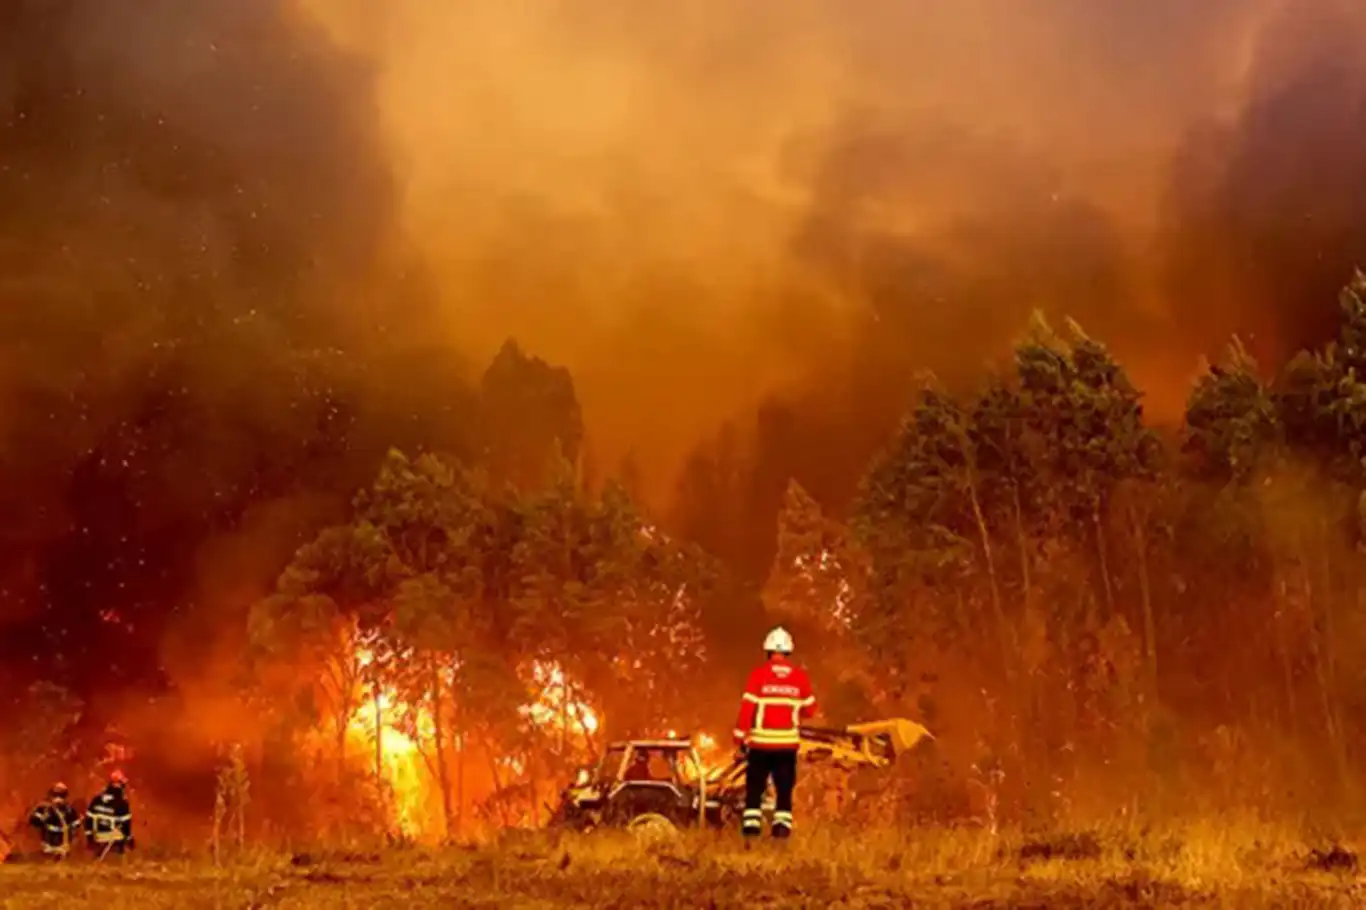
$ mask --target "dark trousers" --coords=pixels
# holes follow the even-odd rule
[[[746,773],[746,799],[741,832],[747,836],[756,836],[762,832],[763,822],[761,806],[768,782],[771,778],[776,794],[772,833],[774,837],[786,837],[790,835],[792,826],[793,793],[797,779],[797,750],[779,750],[749,749]]]

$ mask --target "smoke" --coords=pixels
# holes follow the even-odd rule
[[[1246,85],[1246,102],[1232,119],[1191,129],[1177,157],[1166,201],[1165,272],[1167,297],[1187,316],[1185,327],[1191,338],[1207,347],[1221,343],[1231,330],[1240,332],[1256,354],[1273,364],[1301,346],[1317,343],[1336,332],[1337,295],[1354,268],[1366,264],[1366,221],[1360,207],[1366,196],[1366,161],[1355,151],[1366,138],[1366,62],[1356,50],[1366,35],[1366,10],[1355,4],[1324,0],[1309,7],[1285,8],[1267,21],[1254,50]]]
[[[3,644],[21,654],[58,644],[52,615],[107,606],[159,614],[184,599],[221,600],[204,555],[230,550],[235,564],[257,566],[249,540],[269,550],[298,529],[271,506],[242,521],[254,503],[343,502],[385,444],[460,442],[467,363],[485,363],[506,337],[573,371],[593,449],[610,467],[633,451],[653,499],[663,499],[686,452],[725,419],[750,420],[764,402],[783,401],[785,439],[822,440],[803,466],[777,458],[772,472],[825,470],[838,491],[891,421],[918,366],[963,380],[1003,353],[1034,307],[1075,317],[1118,349],[1165,418],[1177,414],[1196,358],[1236,331],[1256,333],[1259,352],[1272,359],[1327,332],[1335,288],[1366,255],[1361,218],[1366,67],[1355,53],[1366,11],[1347,0],[1151,0],[1147,3],[797,0],[777,5],[708,0],[687,4],[318,0],[25,0],[0,7],[0,465],[5,477],[0,621],[26,619]]]
[[[140,678],[156,673],[156,620],[194,596],[195,554],[205,541],[233,530],[245,505],[317,486],[345,500],[345,484],[358,482],[367,444],[355,436],[389,386],[383,366],[407,351],[404,338],[426,331],[423,294],[400,276],[404,255],[395,245],[399,200],[382,140],[369,66],[336,47],[321,29],[286,3],[24,0],[0,13],[0,291],[0,500],[6,519],[0,567],[0,620],[23,622],[6,630],[3,648],[18,655],[49,654],[60,665],[45,672],[88,673],[101,653],[121,653],[121,668]],[[139,631],[129,639],[108,639],[129,626]]]
[[[658,496],[683,452],[723,418],[751,414],[760,400],[812,388],[893,398],[915,365],[968,375],[1001,353],[1035,306],[1072,315],[1116,346],[1149,388],[1160,417],[1178,415],[1197,356],[1255,322],[1234,296],[1205,302],[1202,265],[1247,216],[1219,202],[1268,177],[1267,142],[1293,143],[1309,118],[1321,132],[1352,128],[1353,82],[1320,80],[1308,91],[1319,103],[1267,108],[1315,69],[1359,69],[1350,53],[1332,52],[1360,30],[1365,14],[1337,0],[1291,5],[1278,0],[1105,4],[1068,0],[1026,6],[997,0],[920,4],[803,0],[776,8],[711,1],[667,9],[613,0],[569,7],[548,0],[495,7],[403,0],[359,17],[321,1],[334,35],[377,62],[387,137],[404,195],[404,223],[433,266],[449,331],[473,350],[490,353],[507,333],[574,370],[596,449],[611,460],[635,450]],[[1291,210],[1308,194],[1348,201],[1346,174],[1305,167],[1267,211]],[[1281,286],[1261,308],[1294,315],[1304,293],[1334,299],[1319,281],[1290,296],[1306,264],[1281,257],[1275,267]],[[1323,273],[1339,283],[1350,273],[1352,254],[1340,223],[1323,226],[1340,241],[1323,258]],[[1275,330],[1298,342],[1308,336],[1285,325]],[[1192,176],[1191,158],[1214,164]]]

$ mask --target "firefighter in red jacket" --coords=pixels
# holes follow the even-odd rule
[[[816,713],[816,702],[807,673],[789,661],[793,646],[791,635],[780,626],[769,633],[763,645],[768,659],[750,675],[743,697],[734,735],[739,748],[747,754],[746,803],[742,821],[742,833],[749,838],[761,834],[763,826],[761,802],[769,780],[773,780],[776,795],[771,834],[777,838],[789,837],[792,829],[793,791],[796,783],[800,724]]]

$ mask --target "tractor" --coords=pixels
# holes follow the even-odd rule
[[[573,783],[562,791],[560,803],[551,816],[550,826],[580,831],[606,827],[660,831],[691,827],[727,828],[738,821],[744,806],[747,758],[739,753],[723,764],[707,767],[693,738],[668,738],[624,740],[610,744],[596,765],[580,768]],[[888,767],[900,756],[933,737],[923,726],[902,718],[834,728],[800,727],[799,757],[812,764],[828,764],[842,770]]]
[[[550,826],[588,832],[598,827],[668,829],[701,824],[721,824],[729,809],[706,791],[709,773],[692,738],[669,737],[656,739],[638,739],[611,743],[595,766],[579,768],[574,782],[562,792],[560,804],[552,814]]]

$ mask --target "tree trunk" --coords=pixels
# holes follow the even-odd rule
[[[373,693],[372,697],[375,715],[374,723],[375,751],[374,755],[376,783],[382,794],[384,785],[383,760],[383,715],[381,691],[377,682],[373,688]]]
[[[463,836],[465,817],[465,754],[466,738],[464,728],[464,715],[463,708],[456,696],[455,686],[460,660],[459,652],[452,655],[451,665],[453,682],[452,697],[452,730],[454,737],[456,769],[455,799],[456,831],[458,836]]]
[[[234,768],[237,781],[237,816],[236,821],[238,848],[239,852],[245,849],[246,833],[246,813],[249,797],[249,780],[245,762],[242,756],[240,746],[236,746],[234,757]]]
[[[1322,577],[1321,594],[1323,625],[1323,644],[1330,701],[1334,716],[1335,726],[1341,732],[1343,728],[1338,697],[1339,665],[1337,650],[1337,620],[1335,599],[1336,595],[1330,551],[1332,534],[1325,517],[1320,516],[1319,537],[1315,549],[1319,552]],[[1344,740],[1339,758],[1345,779],[1347,772],[1347,746]]]
[[[1032,597],[1032,568],[1028,548],[1028,543],[1023,524],[1022,508],[1018,484],[1012,482],[1011,487],[1014,518],[1021,570],[1022,593],[1023,607],[1028,610]]]
[[[1309,619],[1309,640],[1325,733],[1339,772],[1345,770],[1344,748],[1334,706],[1334,700],[1319,625],[1315,613],[1312,582],[1307,564],[1301,562],[1299,567],[1301,576],[1301,593],[1303,608]]]
[[[967,490],[987,569],[990,595],[994,620],[998,628],[1005,674],[1008,680],[1014,678],[1014,656],[1013,639],[1004,612],[990,534],[978,494],[975,464],[968,449],[969,441],[963,436],[960,440],[967,464]]]
[[[1092,519],[1096,534],[1096,541],[1108,619],[1114,613],[1115,607],[1112,582],[1109,568],[1107,539],[1102,518],[1100,502],[1097,500],[1093,505]]]
[[[1311,637],[1314,644],[1316,672],[1325,720],[1341,786],[1347,786],[1350,780],[1350,772],[1346,741],[1338,708],[1335,653],[1335,630],[1331,568],[1327,551],[1329,542],[1325,522],[1323,535],[1307,547],[1301,538],[1300,557],[1303,572],[1306,604],[1312,618]],[[1321,554],[1322,585],[1315,585],[1311,575],[1310,549],[1317,549]]]
[[[1049,782],[1046,786],[1052,788],[1053,764],[1050,742],[1048,716],[1044,706],[1047,676],[1042,681],[1031,666],[1022,684],[1027,688],[1023,696],[1025,713],[1029,716],[1031,733],[1028,741],[1021,744],[1026,750],[1031,764],[1041,770],[1044,780]],[[1029,623],[1034,610],[1032,561],[1030,557],[1029,542],[1024,526],[1022,506],[1018,482],[1011,482],[1011,496],[1022,588],[1021,595],[1022,622]]]
[[[443,716],[442,683],[438,664],[432,659],[430,665],[430,672],[432,691],[432,706],[435,760],[442,803],[444,829],[447,840],[452,836],[454,827],[453,818],[452,792],[447,755],[447,733]]]
[[[463,731],[457,731],[456,736],[456,827],[458,835],[463,837],[465,826],[466,754],[466,737]]]
[[[1005,736],[1018,753],[1021,744],[1019,704],[1013,700],[1017,677],[1016,666],[1016,641],[1005,614],[989,528],[980,501],[975,460],[965,432],[960,432],[959,440],[967,467],[967,489],[974,519],[979,535],[988,574],[991,607],[1001,649],[1002,673],[1013,696],[1005,721]],[[1000,757],[1005,761],[1006,755],[1003,749]]]
[[[339,709],[335,714],[336,734],[335,748],[336,746],[337,780],[339,786],[343,785],[347,776],[346,743],[350,718],[350,712]]]
[[[529,753],[527,757],[527,763],[528,781],[530,789],[531,813],[532,811],[531,824],[534,828],[540,828],[540,818],[541,814],[540,809],[541,802],[539,792],[539,778],[536,765],[535,756]]]
[[[1148,546],[1144,520],[1138,513],[1137,509],[1130,503],[1129,511],[1134,534],[1144,624],[1145,656],[1147,661],[1148,685],[1153,698],[1157,699],[1158,685],[1158,654],[1156,638],[1156,626],[1151,594],[1151,588],[1147,557]]]
[[[392,806],[385,780],[383,754],[383,715],[382,696],[378,680],[372,684],[372,702],[374,710],[374,769],[376,789],[384,819],[387,833],[392,830],[394,820]]]
[[[499,813],[503,826],[508,826],[509,820],[507,816],[506,801],[503,797],[505,786],[502,781],[497,762],[497,757],[491,747],[485,746],[485,752],[489,762],[494,789],[495,804]]]
[[[1281,665],[1285,690],[1286,706],[1289,716],[1286,729],[1293,736],[1299,732],[1299,714],[1289,642],[1292,627],[1289,600],[1283,578],[1277,578],[1275,585],[1275,606],[1278,631],[1274,638]]]
[[[354,650],[349,650],[344,654],[328,664],[332,681],[336,690],[335,694],[336,702],[334,710],[336,745],[337,776],[339,785],[343,784],[347,776],[347,760],[346,749],[348,732],[353,716],[363,702],[363,692],[358,690],[361,685],[359,669],[356,664],[357,660]],[[350,637],[346,646],[350,649]]]
[[[565,761],[568,755],[569,731],[569,716],[570,690],[567,672],[561,666],[561,674],[560,737],[560,750],[561,762]]]

